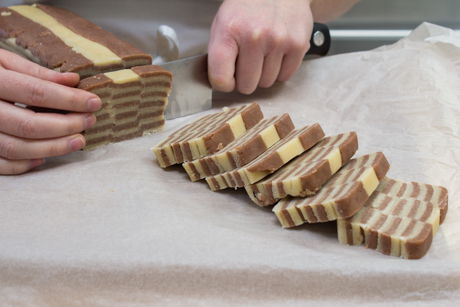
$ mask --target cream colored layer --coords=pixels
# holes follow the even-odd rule
[[[295,157],[299,155],[305,151],[301,143],[299,138],[295,138],[282,146],[276,151],[280,157],[284,164],[285,164]],[[248,178],[248,183],[245,182],[245,185],[252,184],[267,176],[272,172],[267,171],[257,172],[251,172],[246,169],[243,169],[246,174],[247,180]]]
[[[119,70],[117,71],[104,73],[106,76],[113,80],[114,83],[119,84],[125,84],[123,83],[131,82],[140,81],[141,77],[130,69],[125,69],[123,70]]]
[[[154,123],[154,122],[158,122],[164,120],[164,116],[162,115],[158,115],[160,116],[153,116],[148,118],[142,119],[139,121],[140,125]]]
[[[121,63],[122,59],[106,47],[82,37],[61,24],[53,17],[41,10],[33,6],[22,5],[18,6],[11,6],[10,9],[35,22],[47,28],[62,40],[67,45],[71,47],[76,52],[81,54],[85,57],[93,62],[97,66],[103,66]]]
[[[107,88],[98,89],[93,92],[104,97],[109,91],[110,95],[102,99],[104,105],[104,109],[98,112],[108,112],[110,115],[110,123],[114,124],[114,128],[127,124],[135,123],[134,127],[128,128],[112,133],[113,138],[117,138],[132,134],[139,134],[146,135],[163,129],[164,125],[164,118],[163,114],[156,116],[139,119],[139,115],[159,111],[164,111],[165,106],[153,106],[146,108],[139,108],[141,101],[152,101],[152,97],[155,100],[155,96],[141,98],[143,94],[162,91],[169,94],[170,88],[163,86],[145,87],[145,85],[154,82],[158,82],[158,79],[168,83],[171,79],[160,76],[159,78],[154,77],[146,79],[142,78],[130,69],[127,69],[109,73],[105,73],[106,76],[113,80],[115,84],[122,84],[132,82],[141,81],[138,85],[134,85],[130,87],[119,89],[111,88],[108,92]],[[163,122],[163,124],[153,128],[144,130],[143,125],[154,123],[155,122]],[[120,95],[130,92],[136,92],[135,95],[113,99],[114,96]],[[133,115],[120,119],[115,119],[116,116],[129,112]],[[133,105],[120,107],[120,105],[129,102],[134,102]],[[157,100],[167,100],[167,97],[162,97]]]
[[[382,243],[383,241],[382,236],[390,237],[391,245],[390,255],[398,257],[409,258],[409,254],[406,246],[407,242],[417,237],[425,226],[430,223],[419,222],[409,218],[402,218],[389,215],[388,217],[379,211],[374,209],[369,209],[372,211],[362,210],[353,217],[354,222],[352,224],[352,242],[348,242],[346,227],[346,220],[338,220],[338,234],[339,242],[343,244],[362,245],[362,244],[369,245],[375,237],[375,233],[377,233],[377,241],[376,250],[382,252],[383,250]],[[386,221],[378,228],[373,226],[382,218]],[[359,222],[364,214],[371,217],[364,223]],[[411,232],[407,235],[403,236],[403,234],[410,226]],[[398,227],[395,229],[395,224]],[[373,237],[371,238],[371,233]]]
[[[168,166],[169,165],[166,165],[165,161],[162,156],[163,153],[171,163],[172,164],[177,164],[177,161],[174,154],[171,146],[164,146],[162,147],[152,147],[151,149],[154,153],[157,158],[157,160],[160,165],[160,167],[164,168]]]
[[[346,165],[343,169],[336,173],[332,179],[324,184],[317,194],[313,196],[304,198],[283,198],[273,209],[283,227],[287,227],[298,226],[297,222],[301,222],[301,225],[305,221],[310,223],[334,220],[344,217],[342,212],[338,209],[337,202],[343,201],[349,192],[357,187],[356,184],[361,184],[369,197],[377,187],[379,182],[373,166],[374,160],[378,158],[378,154],[371,154],[367,160],[365,156],[354,159],[355,163]],[[294,222],[293,226],[285,216],[285,212],[290,213],[298,210],[303,217],[302,221],[291,217]],[[321,213],[325,211],[327,215],[326,220]],[[313,216],[309,212],[310,208],[313,212]]]
[[[304,193],[305,193],[305,189],[302,184],[300,177],[291,177],[293,178],[288,178],[282,181],[283,187],[285,194],[293,196],[299,196]],[[325,159],[329,162],[329,165],[331,170],[331,174],[335,174],[339,170],[342,165],[340,149],[336,148],[327,155]],[[280,198],[284,197],[284,192],[282,196],[276,184],[274,184],[272,193],[275,198]],[[261,185],[262,187],[264,183],[261,183],[258,186],[259,190]]]

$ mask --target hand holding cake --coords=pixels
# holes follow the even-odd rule
[[[36,64],[8,51],[0,49],[0,174],[16,174],[23,173],[44,163],[44,158],[61,155],[81,149],[85,144],[85,139],[80,132],[94,125],[96,120],[92,112],[97,111],[101,106],[101,102],[98,96],[89,92],[73,88],[79,82],[79,76],[74,73],[59,73]],[[19,103],[31,106],[73,111],[67,114],[47,113],[38,113],[13,104]]]

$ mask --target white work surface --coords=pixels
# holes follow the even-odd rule
[[[424,23],[407,38],[394,45],[371,51],[333,56],[304,62],[297,74],[288,82],[249,95],[215,93],[213,110],[183,118],[167,121],[164,131],[141,138],[102,147],[90,152],[80,151],[61,157],[47,159],[46,164],[24,175],[0,177],[0,306],[215,306],[260,305],[268,306],[347,305],[398,306],[403,303],[452,306],[460,300],[460,83],[460,37],[447,29]],[[427,255],[419,260],[407,260],[382,254],[364,247],[343,245],[338,242],[335,222],[300,226],[289,230],[282,228],[271,208],[261,208],[252,203],[244,190],[212,192],[205,182],[191,182],[180,165],[161,170],[150,148],[180,127],[206,114],[220,111],[222,107],[233,107],[255,101],[259,102],[265,117],[287,112],[297,127],[319,122],[327,135],[356,130],[359,141],[357,156],[382,150],[391,165],[389,177],[444,186],[449,190],[449,207],[446,219],[440,228]]]

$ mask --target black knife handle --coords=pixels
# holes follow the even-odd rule
[[[313,29],[310,41],[310,48],[305,55],[318,55],[323,56],[327,54],[330,48],[331,42],[331,38],[329,30],[327,26],[323,24],[319,23],[314,23]]]

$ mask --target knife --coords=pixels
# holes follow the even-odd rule
[[[208,80],[207,67],[207,53],[187,58],[161,64],[161,66],[173,74],[172,88],[168,100],[168,104],[164,113],[165,119],[172,119],[193,114],[210,109],[212,106],[212,88]],[[330,48],[331,38],[328,27],[324,24],[314,23],[312,34],[310,41],[310,48],[303,59],[305,60],[311,55],[317,55],[322,56],[326,55]]]

